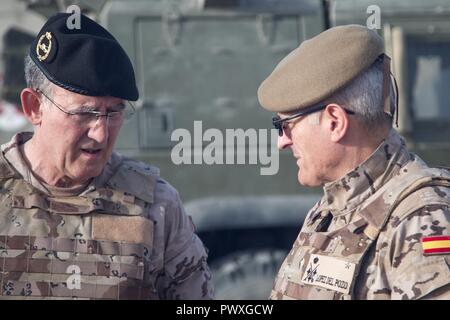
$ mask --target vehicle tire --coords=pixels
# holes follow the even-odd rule
[[[263,300],[268,299],[271,291],[274,279],[284,258],[287,254],[286,250],[272,249],[260,249],[233,253],[218,260],[211,265],[215,287],[215,295],[216,299],[233,300],[254,300],[258,299]]]

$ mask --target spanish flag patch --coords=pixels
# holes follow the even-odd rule
[[[446,254],[450,254],[450,236],[432,236],[430,237],[423,237],[422,240],[423,255]]]

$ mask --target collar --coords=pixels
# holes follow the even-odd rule
[[[33,175],[25,160],[23,156],[23,146],[26,142],[32,138],[33,134],[32,132],[21,132],[14,135],[10,141],[0,146],[5,158],[14,169],[21,175],[23,179],[34,187],[41,191],[45,193],[49,193],[49,192],[42,182]]]
[[[384,184],[405,164],[410,160],[410,155],[406,148],[405,140],[392,128],[387,137],[377,148],[370,157],[343,177],[333,182],[328,183],[324,185],[324,196],[321,202],[320,211],[329,211],[335,216],[339,216],[344,215],[355,209],[359,205],[372,195]]]

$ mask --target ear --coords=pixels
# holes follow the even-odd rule
[[[24,88],[21,93],[21,100],[23,112],[27,119],[34,125],[40,125],[42,118],[42,108],[40,95],[34,90],[30,88]]]
[[[323,113],[323,122],[329,132],[330,136],[330,140],[333,142],[338,142],[342,140],[346,134],[348,129],[349,124],[349,120],[348,115],[342,107],[336,104],[329,104],[326,108]]]

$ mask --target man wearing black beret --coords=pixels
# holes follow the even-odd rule
[[[177,191],[159,176],[158,169],[122,156],[112,149],[124,120],[134,112],[129,101],[137,101],[138,95],[133,67],[127,55],[111,34],[89,18],[81,16],[80,29],[69,29],[66,22],[70,14],[59,13],[49,19],[33,42],[25,62],[25,73],[28,87],[21,92],[21,100],[24,114],[34,127],[34,133],[18,133],[9,143],[2,145],[0,156],[0,238],[1,298],[160,299],[209,299],[213,297],[213,289],[204,246],[195,233],[193,225],[183,208]]]

